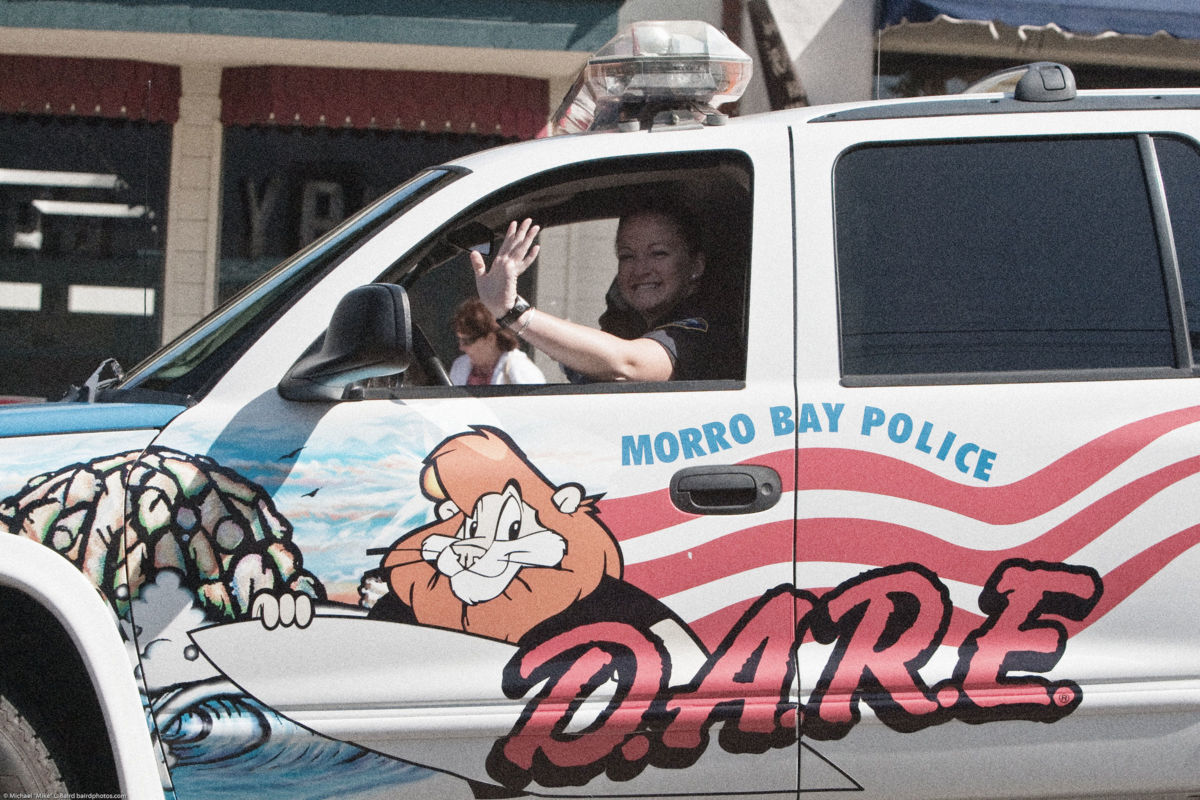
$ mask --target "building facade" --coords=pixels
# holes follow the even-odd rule
[[[128,365],[182,331],[263,271],[424,166],[499,143],[536,136],[587,56],[615,34],[622,5],[614,0],[385,2],[316,0],[74,3],[51,0],[0,5],[0,189],[4,226],[0,234],[0,332],[6,342],[0,357],[0,394],[50,397],[85,379],[102,358],[112,356]]]

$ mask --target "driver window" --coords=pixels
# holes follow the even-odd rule
[[[541,227],[538,258],[518,280],[518,292],[541,313],[607,331],[627,340],[647,336],[665,347],[675,368],[671,381],[689,380],[692,388],[725,388],[744,377],[744,333],[750,233],[750,169],[744,155],[720,153],[593,163],[538,176],[493,197],[451,222],[416,258],[401,263],[382,279],[399,283],[407,289],[414,325],[418,363],[401,379],[404,387],[438,384],[421,349],[436,355],[433,373],[443,367],[459,386],[474,369],[472,384],[484,384],[499,351],[513,368],[488,393],[520,393],[533,382],[562,387],[582,384],[601,392],[617,386],[574,371],[521,338],[501,334],[501,339],[486,334],[492,316],[466,302],[478,297],[469,251],[478,251],[489,265],[511,220],[529,218]],[[649,323],[625,294],[642,289],[622,289],[618,274],[618,224],[622,217],[661,220],[624,226],[622,257],[631,260],[630,247],[652,248],[658,237],[672,235],[664,220],[675,213],[690,218],[688,234],[704,255],[691,286],[679,288],[656,322]],[[706,372],[683,362],[704,360]]]

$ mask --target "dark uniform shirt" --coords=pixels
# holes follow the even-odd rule
[[[600,317],[600,329],[625,339],[647,338],[656,341],[666,349],[674,365],[671,380],[739,380],[744,377],[745,351],[738,320],[731,315],[714,312],[692,297],[682,300],[652,328],[648,328],[639,314],[626,306],[610,290],[608,310]],[[589,382],[589,378],[564,367],[570,381],[578,383]]]
[[[744,377],[744,351],[740,341],[740,332],[735,322],[726,318],[718,317],[691,306],[686,301],[675,308],[666,321],[643,333],[640,338],[652,339],[664,346],[671,358],[674,368],[671,380],[704,380],[737,379]]]

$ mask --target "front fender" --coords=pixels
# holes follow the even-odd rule
[[[164,794],[158,770],[158,765],[131,663],[111,610],[94,586],[62,556],[35,542],[18,536],[0,536],[0,584],[25,593],[53,614],[71,638],[85,665],[102,710],[124,795],[131,800],[162,800]]]

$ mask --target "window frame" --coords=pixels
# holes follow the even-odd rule
[[[423,243],[388,266],[376,280],[397,283],[407,290],[422,279],[450,265],[447,260],[427,263],[447,233],[483,216],[497,217],[498,209],[510,210],[524,199],[572,182],[595,180],[598,186],[587,191],[599,196],[654,182],[647,177],[658,173],[738,171],[746,178],[745,236],[741,278],[742,304],[740,331],[744,348],[741,377],[705,380],[676,380],[629,382],[601,381],[582,383],[558,382],[551,383],[467,386],[417,385],[373,386],[353,389],[355,399],[424,399],[462,396],[489,397],[666,392],[729,391],[745,389],[748,358],[744,345],[748,338],[752,260],[752,223],[755,212],[755,162],[748,152],[734,148],[716,148],[708,150],[621,155],[576,162],[530,175],[499,188],[459,211],[424,239]],[[528,283],[536,283],[538,267],[536,263],[524,277],[519,290],[528,292]],[[570,222],[608,218],[612,215],[591,215]],[[596,320],[575,320],[595,328]],[[523,209],[517,208],[516,217],[528,216]],[[536,306],[536,295],[528,298]]]

